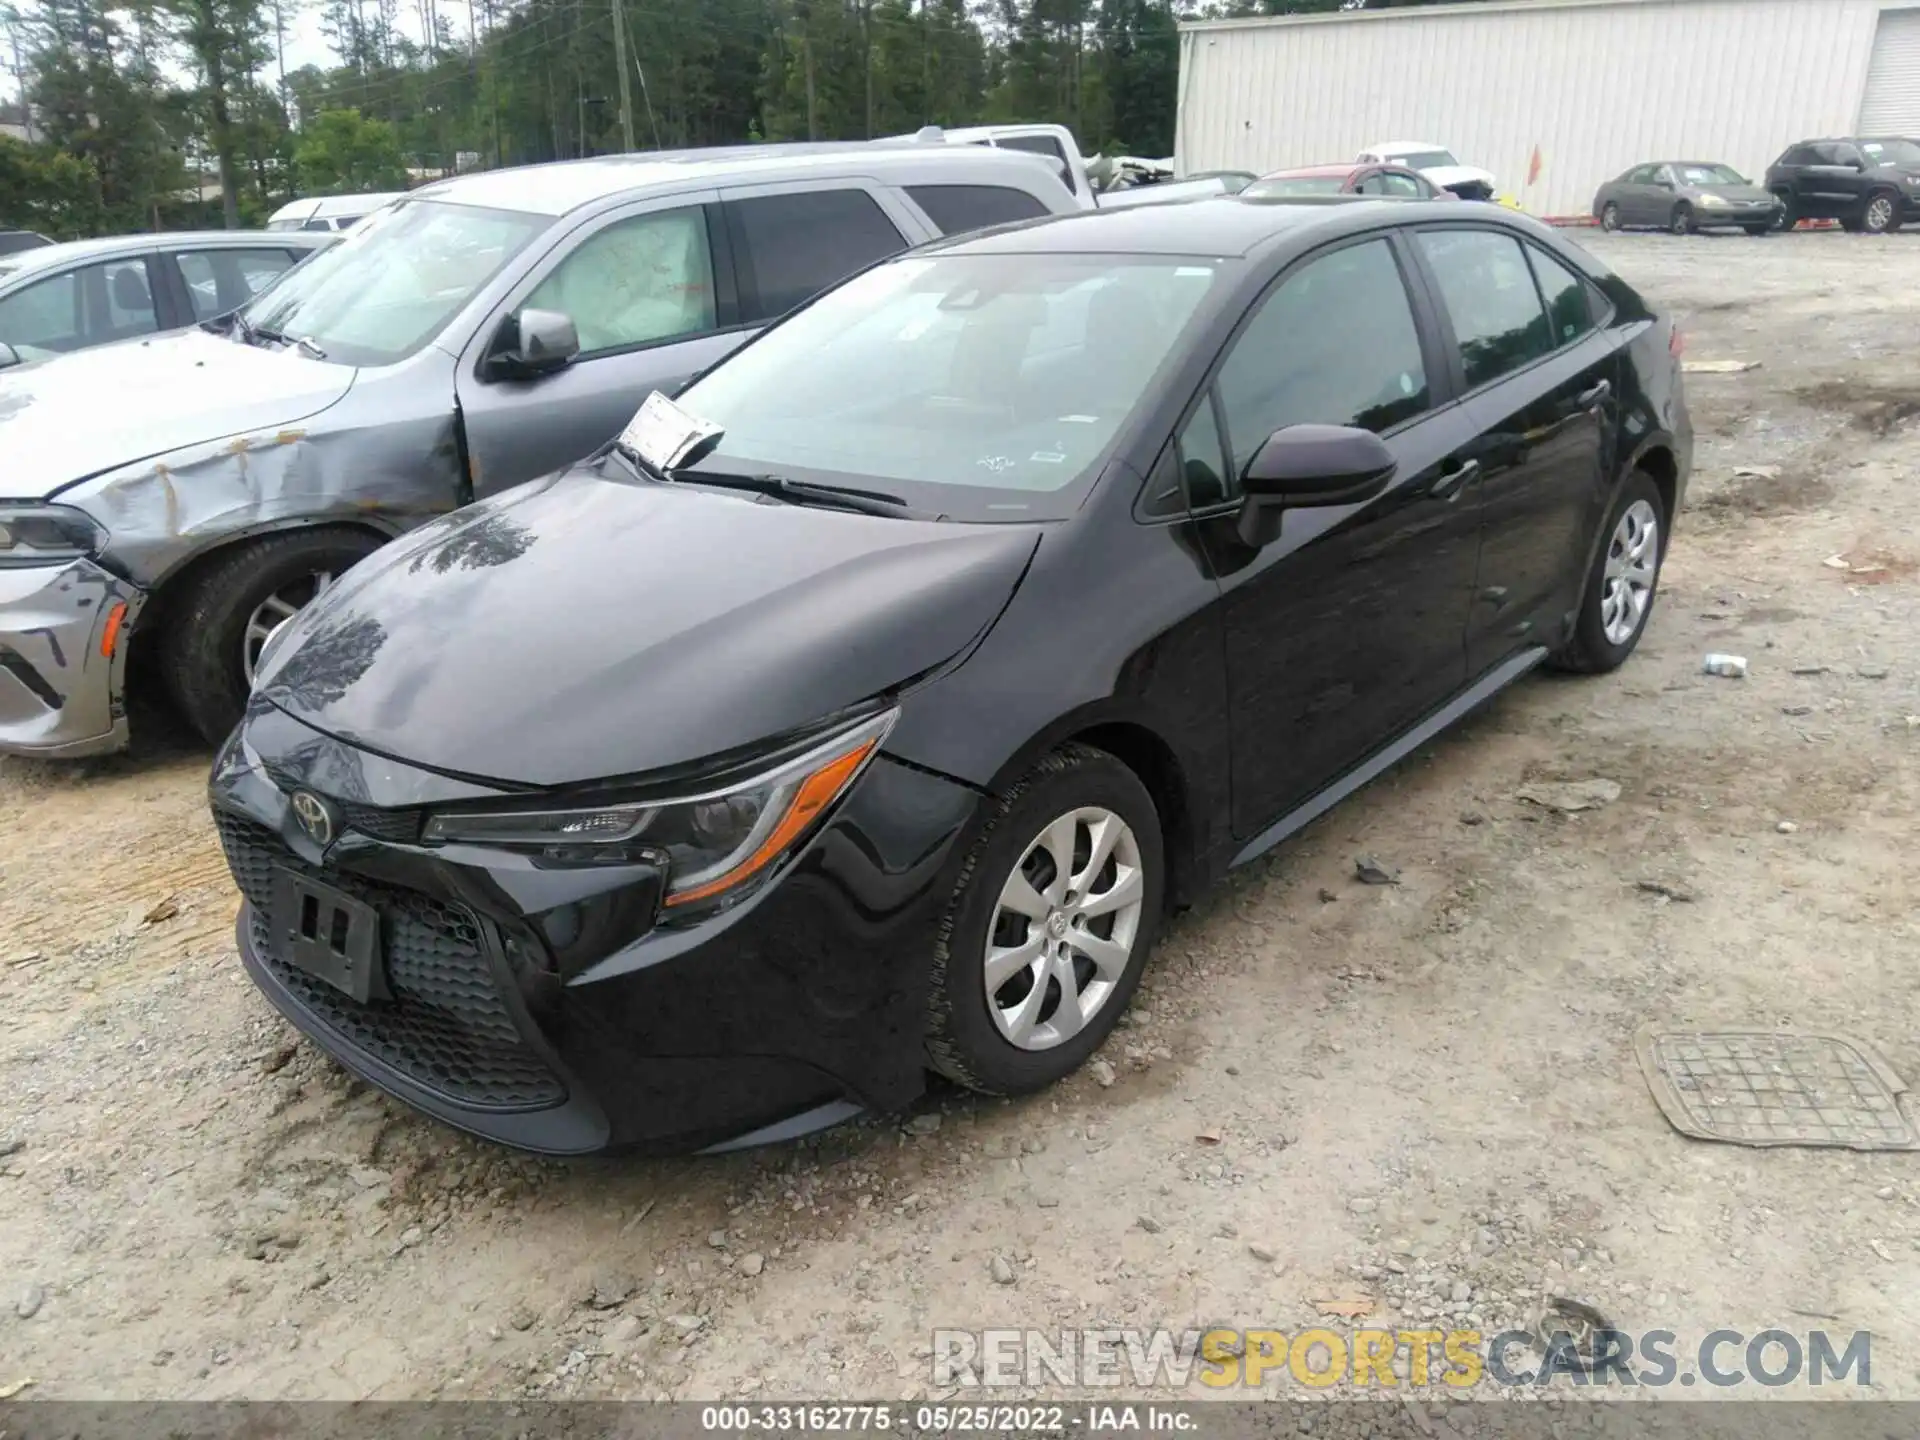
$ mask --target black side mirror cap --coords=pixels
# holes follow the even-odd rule
[[[561,312],[536,309],[524,309],[503,321],[488,362],[488,373],[495,378],[531,379],[563,369],[581,351],[577,330],[572,318]]]
[[[1275,432],[1254,456],[1240,480],[1244,501],[1237,523],[1242,541],[1257,548],[1277,539],[1285,510],[1359,504],[1384,493],[1398,466],[1391,449],[1373,432],[1352,427],[1300,423]]]

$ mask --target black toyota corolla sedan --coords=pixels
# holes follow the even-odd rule
[[[1645,627],[1692,456],[1673,327],[1599,262],[1544,227],[1495,207],[1373,202],[1309,205],[1225,199],[1079,215],[978,233],[881,262],[767,331],[584,464],[433,523],[368,560],[273,638],[246,718],[215,761],[211,803],[240,890],[239,950],[252,978],[292,1021],[355,1073],[453,1126],[530,1150],[716,1149],[777,1139],[915,1098],[931,1069],[984,1092],[1025,1092],[1066,1076],[1099,1045],[1129,1001],[1168,910],[1269,848],[1536,665],[1604,672],[1626,660]]]

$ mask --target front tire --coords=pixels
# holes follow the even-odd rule
[[[1669,519],[1660,488],[1645,471],[1635,470],[1621,486],[1606,520],[1605,541],[1586,579],[1572,635],[1565,646],[1549,658],[1553,668],[1579,673],[1604,673],[1617,668],[1634,652],[1652,612],[1667,540]]]
[[[1047,756],[1002,799],[969,856],[936,941],[928,998],[926,1051],[932,1068],[972,1090],[995,1094],[1021,1094],[1053,1084],[1079,1067],[1108,1036],[1138,985],[1165,910],[1165,849],[1159,816],[1151,796],[1131,770],[1105,751],[1074,742]]]
[[[316,529],[270,535],[232,548],[192,579],[167,617],[162,641],[164,678],[181,715],[209,744],[219,744],[240,720],[251,686],[253,666],[273,627],[294,615],[348,569],[380,546],[380,539],[361,531]]]
[[[1754,237],[1765,237],[1772,233],[1775,227],[1770,223],[1764,224],[1750,224],[1743,227],[1748,235]]]
[[[1795,209],[1790,192],[1782,190],[1773,192],[1778,203],[1770,223],[1773,230],[1783,233],[1793,230],[1798,223],[1800,218]]]
[[[1608,232],[1618,232],[1622,227],[1620,212],[1617,203],[1609,202],[1603,207],[1600,217],[1600,224],[1602,229]]]
[[[1668,228],[1671,234],[1678,236],[1687,236],[1695,232],[1695,220],[1692,208],[1689,204],[1682,202],[1676,206],[1671,215]]]
[[[1861,227],[1866,233],[1877,235],[1890,233],[1901,227],[1900,198],[1892,192],[1881,190],[1869,196],[1861,216]]]

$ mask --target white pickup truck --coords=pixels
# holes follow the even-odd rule
[[[1206,175],[1174,180],[1172,162],[1143,162],[1120,156],[1118,160],[1084,157],[1071,130],[1058,124],[1035,123],[974,126],[952,129],[929,125],[912,135],[889,137],[895,141],[981,145],[1036,154],[1055,163],[1063,181],[1084,208],[1111,208],[1232,193],[1255,177],[1237,172],[1212,172]]]

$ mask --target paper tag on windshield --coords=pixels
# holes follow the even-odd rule
[[[654,391],[620,434],[620,443],[638,455],[645,464],[663,474],[675,468],[701,443],[722,433],[722,428],[693,416],[660,391]]]

